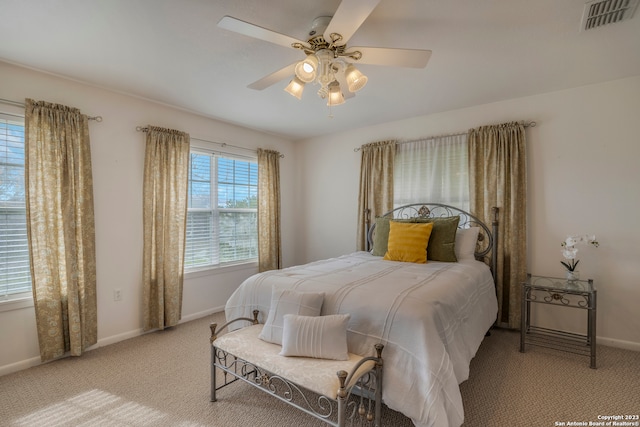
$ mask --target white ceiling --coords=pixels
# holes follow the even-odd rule
[[[367,65],[358,66],[369,78],[367,86],[345,104],[334,108],[330,119],[328,108],[309,86],[300,101],[283,91],[288,79],[259,92],[246,87],[250,83],[303,57],[304,53],[218,28],[216,24],[226,14],[304,41],[314,17],[332,15],[341,1],[283,0],[0,0],[0,59],[179,107],[196,113],[297,140],[378,123],[552,91],[631,76],[640,75],[640,11],[636,11],[634,18],[608,27],[579,31],[585,0],[383,0],[349,41],[349,45],[429,49],[434,52],[425,70]]]

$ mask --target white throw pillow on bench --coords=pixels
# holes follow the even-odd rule
[[[297,356],[326,359],[343,360],[349,360],[347,344],[347,325],[351,314],[339,314],[313,317],[288,314],[284,316],[284,325],[282,339],[282,349],[279,355],[286,356]]]
[[[282,345],[283,323],[283,315],[292,314],[310,316],[319,316],[324,299],[324,293],[308,292],[300,292],[288,289],[281,289],[274,287],[272,291],[272,297],[270,309],[264,326],[259,338],[267,342]]]

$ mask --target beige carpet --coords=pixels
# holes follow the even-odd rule
[[[183,324],[170,330],[150,334],[91,351],[79,358],[70,358],[0,377],[0,426],[170,426],[187,427],[210,426],[320,426],[324,424],[245,384],[237,383],[220,391],[216,403],[209,403],[209,322],[222,322],[223,316],[218,314]],[[640,353],[599,346],[598,351],[598,370],[588,369],[588,358],[532,347],[525,355],[518,352],[518,333],[498,329],[485,339],[471,366],[471,376],[461,387],[465,408],[465,426],[556,426],[555,422],[598,421],[598,415],[640,414]],[[413,426],[406,417],[385,407],[382,425],[398,427]]]

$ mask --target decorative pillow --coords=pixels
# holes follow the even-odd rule
[[[387,260],[408,262],[421,263],[426,263],[427,259],[427,248],[430,235],[433,228],[433,223],[406,223],[391,221],[388,242],[388,249],[383,259]]]
[[[284,317],[284,327],[282,339],[282,349],[279,354],[283,356],[298,356],[327,359],[342,360],[349,360],[347,345],[347,325],[351,314],[341,314],[313,317],[288,314]]]
[[[375,220],[375,232],[373,238],[373,244],[372,255],[377,256],[383,256],[386,254],[388,246],[389,226],[390,219],[386,217],[377,217]]]
[[[373,242],[372,255],[377,256],[384,256],[388,250],[389,226],[390,221],[399,222],[416,222],[412,219],[395,219],[387,217],[376,217],[376,223],[375,230],[373,238]]]
[[[455,252],[458,260],[467,259],[475,259],[475,253],[480,227],[471,227],[464,229],[458,229],[455,239]]]
[[[455,239],[460,217],[458,216],[452,216],[448,217],[424,218],[417,218],[414,222],[434,223],[427,249],[428,260],[447,262],[457,262],[455,250]]]
[[[278,289],[274,287],[272,293],[271,306],[264,326],[259,336],[262,340],[276,344],[282,345],[283,323],[283,317],[288,314],[292,314],[310,316],[319,316],[324,299],[324,293],[304,292],[300,292],[288,289]]]

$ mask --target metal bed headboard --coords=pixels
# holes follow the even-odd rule
[[[491,228],[475,216],[468,212],[453,206],[437,203],[414,203],[398,207],[380,216],[397,219],[426,218],[433,218],[455,216],[460,216],[458,228],[479,227],[478,241],[476,246],[475,257],[489,265],[495,278],[495,273],[497,266],[498,207],[492,207],[493,218]],[[368,209],[365,213],[365,219],[367,231],[367,250],[372,247],[375,230],[375,220],[372,225],[369,216]]]

